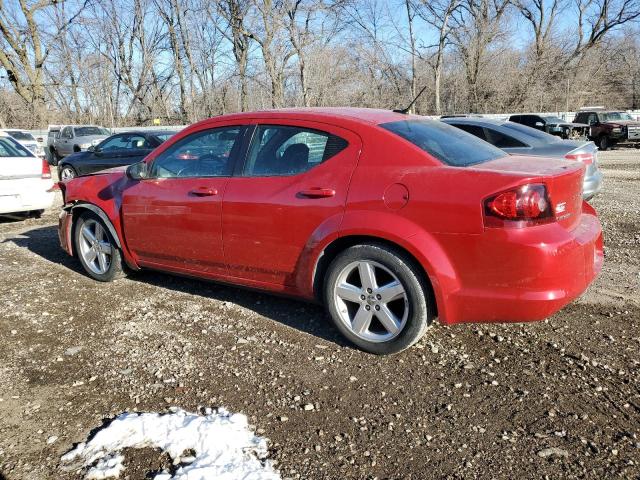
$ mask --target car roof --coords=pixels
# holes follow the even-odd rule
[[[362,124],[373,125],[396,121],[400,121],[409,119],[420,120],[427,120],[426,117],[399,113],[390,110],[348,107],[303,107],[299,108],[277,109],[237,113],[229,114],[211,118],[203,121],[206,122],[220,120],[225,120],[266,119],[271,118],[308,120],[327,121],[334,121],[339,120]]]

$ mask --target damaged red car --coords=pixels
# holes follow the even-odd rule
[[[270,291],[324,303],[337,330],[360,348],[380,355],[398,352],[418,341],[437,316],[442,324],[465,322],[522,322],[545,319],[581,294],[600,271],[603,259],[601,226],[594,209],[581,199],[584,166],[579,162],[512,156],[463,131],[440,122],[384,110],[339,108],[282,110],[225,115],[193,124],[159,147],[140,163],[60,183],[65,198],[58,231],[63,249],[76,256],[90,277],[107,282],[130,270],[153,269]]]

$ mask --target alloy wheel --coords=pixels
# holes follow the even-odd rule
[[[70,167],[64,167],[61,171],[60,175],[62,180],[68,180],[74,178],[75,178],[76,175],[74,170]]]
[[[398,336],[406,324],[409,313],[409,302],[406,290],[397,277],[387,268],[378,262],[367,260],[353,262],[344,267],[338,276],[334,289],[334,301],[340,320],[353,334],[362,339],[371,342],[386,342]]]
[[[81,226],[79,241],[79,249],[85,264],[93,272],[97,274],[102,275],[108,271],[111,264],[113,252],[113,248],[108,235],[103,226],[98,222],[92,219],[88,219]]]

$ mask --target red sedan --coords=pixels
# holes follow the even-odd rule
[[[510,156],[471,135],[444,123],[382,110],[338,108],[270,111],[227,115],[195,123],[159,147],[140,163],[62,183],[65,202],[60,218],[60,239],[64,250],[78,258],[89,275],[99,281],[111,281],[125,270],[148,268],[236,284],[324,302],[336,327],[361,349],[380,354],[398,352],[418,341],[437,315],[442,324],[465,322],[517,322],[544,319],[580,295],[599,273],[603,259],[601,226],[594,210],[580,198],[584,168],[580,162]]]

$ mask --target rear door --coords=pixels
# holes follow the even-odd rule
[[[295,270],[304,247],[312,241],[313,233],[324,225],[329,229],[337,228],[342,220],[351,175],[356,166],[361,148],[361,140],[355,133],[332,125],[306,121],[274,120],[256,125],[243,168],[229,181],[224,195],[222,220],[224,237],[224,255],[231,275],[251,281],[282,285],[295,285]]]

